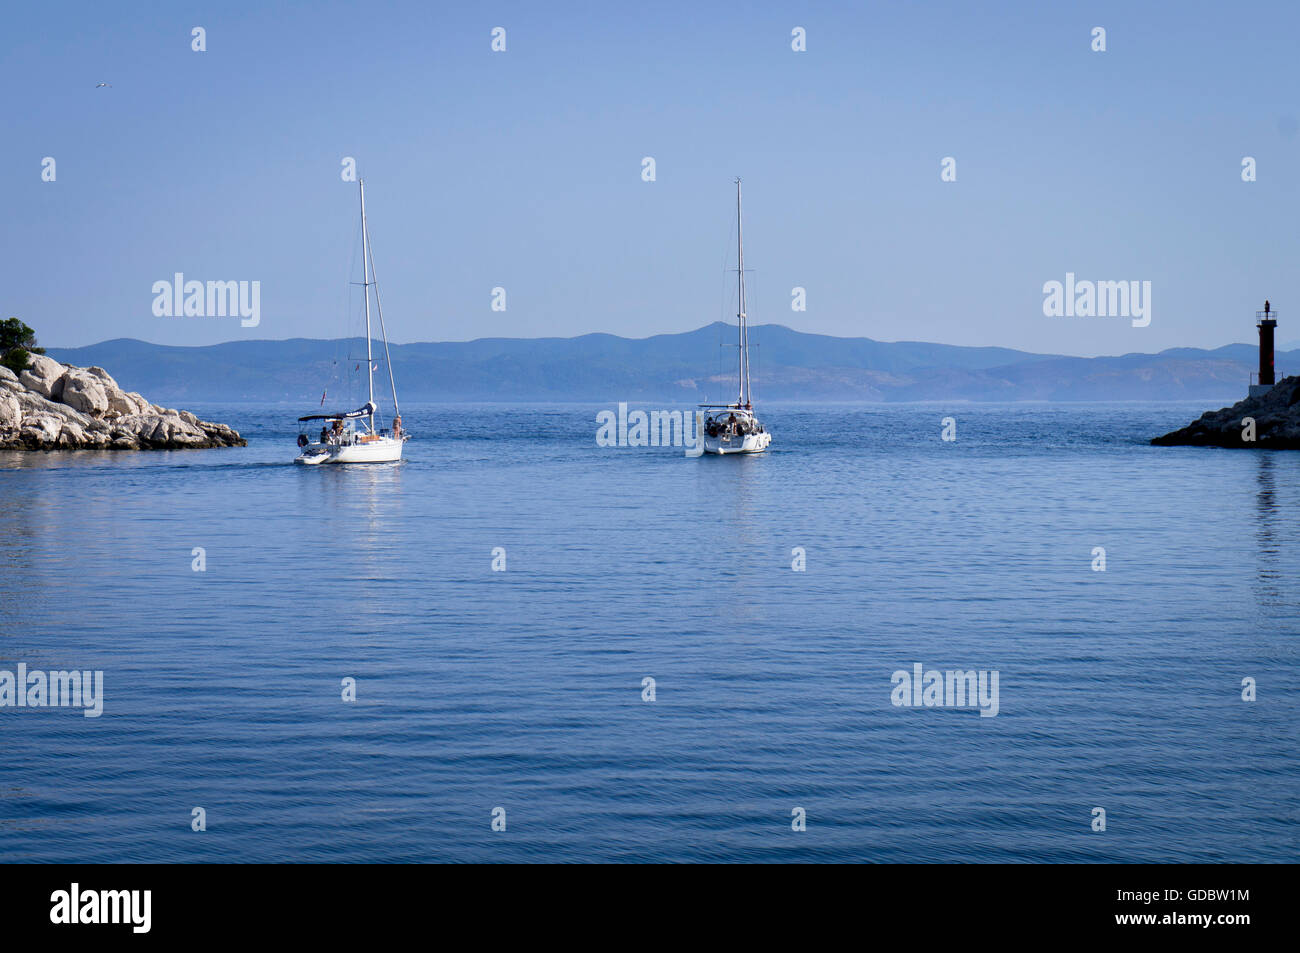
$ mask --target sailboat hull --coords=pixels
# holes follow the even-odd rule
[[[771,434],[766,432],[742,435],[711,437],[706,436],[704,440],[704,452],[709,454],[722,455],[742,453],[757,453],[765,451],[771,442]]]
[[[316,444],[309,445],[300,456],[295,459],[296,463],[308,465],[325,464],[350,464],[395,462],[401,460],[403,441],[388,437],[384,437],[373,441],[340,446]]]

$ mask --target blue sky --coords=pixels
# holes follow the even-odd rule
[[[356,190],[339,176],[343,156],[356,157],[367,195],[386,320],[394,342],[607,332],[636,337],[682,331],[731,315],[735,175],[744,177],[751,320],[835,335],[987,345],[1086,355],[1254,340],[1253,314],[1267,295],[1282,312],[1279,340],[1300,340],[1300,104],[1291,56],[1300,21],[1295,4],[882,2],[863,3],[651,4],[67,4],[10,6],[0,44],[5,123],[0,165],[5,201],[1,312],[25,319],[48,345],[73,346],[123,336],[179,345],[249,338],[336,337],[355,331]],[[1152,324],[1142,329],[1121,318],[1045,318],[1042,285],[1070,272],[1082,279],[1152,281]],[[261,281],[261,325],[244,329],[235,317],[156,318],[151,285],[180,271],[189,279]],[[940,160],[956,158],[957,182],[940,181]],[[1256,158],[1257,182],[1241,181],[1242,157]],[[793,287],[807,288],[807,311],[790,310]],[[206,29],[207,52],[191,51],[192,27]],[[1107,52],[1091,51],[1093,27],[1106,28]],[[495,26],[506,28],[506,52],[489,49]],[[642,157],[655,157],[656,182],[641,180]],[[793,27],[806,29],[807,52],[791,50]],[[41,181],[43,157],[56,159],[56,181]],[[506,288],[506,311],[490,309],[496,286]]]

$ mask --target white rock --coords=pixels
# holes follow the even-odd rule
[[[92,366],[84,369],[86,373],[100,380],[107,389],[122,390],[116,381],[104,368],[96,366]]]
[[[63,425],[57,440],[58,445],[63,446],[79,447],[84,444],[87,438],[85,431],[76,423],[71,421],[67,421]]]
[[[133,392],[124,392],[117,390],[108,393],[109,407],[109,412],[124,415],[136,415],[152,413],[152,406],[140,394]]]
[[[61,393],[58,399],[75,410],[88,414],[97,415],[105,413],[109,408],[109,398],[103,381],[85,369],[77,368],[69,368],[63,376]]]
[[[0,391],[0,429],[17,429],[24,414],[18,397],[6,391]]]
[[[71,419],[84,427],[88,425],[91,418],[64,404],[47,399],[32,391],[25,390],[17,396],[25,415],[31,415],[43,413],[52,415],[65,419]]]
[[[168,418],[163,418],[158,423],[152,433],[148,435],[150,440],[156,442],[165,442],[171,437],[174,427],[173,422]]]
[[[20,381],[29,389],[48,399],[59,400],[61,396],[62,379],[67,368],[47,356],[31,354],[29,360],[30,366],[19,374]]]
[[[123,392],[104,368],[64,366],[43,355],[32,355],[30,367],[18,376],[6,370],[0,376],[0,447],[26,450],[59,448],[136,449],[243,445],[238,433],[223,425],[202,423],[194,414],[151,404],[137,392]]]
[[[40,413],[23,417],[21,424],[21,434],[25,437],[35,437],[43,442],[53,442],[57,439],[63,428],[64,422],[61,418],[53,414]]]

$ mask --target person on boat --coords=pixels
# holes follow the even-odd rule
[[[400,438],[402,431],[401,415],[396,415],[393,420],[393,434],[395,438]]]
[[[331,442],[338,443],[342,443],[343,434],[344,430],[343,426],[343,422],[340,418],[333,421],[333,427],[331,437]]]
[[[319,441],[322,445],[328,443],[328,432],[326,427],[322,426],[320,434],[320,439]]]

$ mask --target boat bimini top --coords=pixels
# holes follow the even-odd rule
[[[378,414],[378,407],[372,402],[367,402],[363,407],[353,411],[340,413],[309,415],[298,418],[299,422],[322,420],[328,421],[360,418]]]

